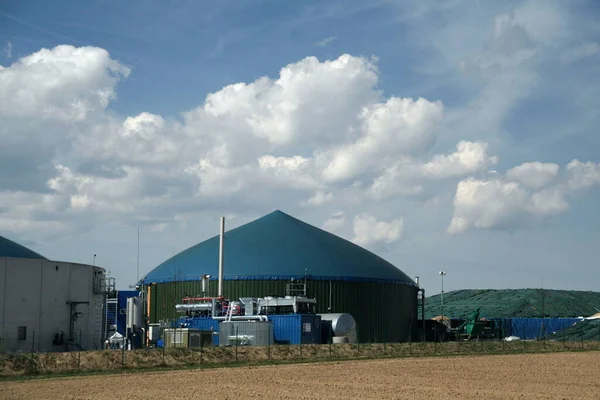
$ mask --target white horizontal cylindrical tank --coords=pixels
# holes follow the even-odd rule
[[[332,329],[334,336],[341,337],[343,336],[348,338],[348,343],[355,343],[357,335],[356,328],[356,323],[354,319],[351,314],[345,313],[329,313],[325,314],[319,314],[322,321],[331,321],[332,325]]]
[[[210,311],[214,308],[212,303],[196,303],[194,304],[176,304],[175,308],[177,312],[198,311]]]

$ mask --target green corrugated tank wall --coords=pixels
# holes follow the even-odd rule
[[[336,312],[344,312],[352,315],[357,323],[360,342],[398,342],[411,340],[411,332],[415,332],[417,321],[417,288],[402,283],[368,282],[333,280],[309,280],[307,286],[307,296],[317,298],[317,313]],[[198,296],[201,291],[201,281],[185,281],[153,284],[150,288],[150,319],[152,323],[161,320],[175,320],[180,316],[173,307],[187,296]],[[286,292],[286,285],[290,281],[278,280],[224,280],[224,291],[225,298],[236,299],[243,297],[283,296]],[[217,281],[210,280],[210,294],[217,295]],[[328,309],[331,297],[331,310]]]

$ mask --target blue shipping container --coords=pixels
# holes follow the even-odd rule
[[[275,343],[280,344],[318,344],[322,343],[321,336],[322,332],[321,323],[321,317],[317,315],[305,314],[289,314],[287,315],[268,315],[268,319],[273,323],[273,328]]]
[[[317,315],[305,314],[288,314],[286,315],[269,315],[268,318],[272,323],[275,342],[279,344],[322,344],[322,336],[321,317]],[[219,323],[220,322],[209,317],[183,317],[178,320],[177,327],[183,325],[189,328],[205,331],[212,331],[216,333],[220,332]],[[213,335],[213,346],[219,346],[219,335]]]

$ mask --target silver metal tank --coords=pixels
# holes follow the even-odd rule
[[[347,337],[349,343],[356,343],[357,332],[356,331],[356,323],[354,319],[351,314],[345,313],[327,313],[325,314],[319,314],[322,321],[331,321],[333,334],[337,337]]]
[[[132,297],[127,299],[126,318],[127,328],[133,328],[135,324],[137,328],[143,328],[143,300],[139,297]]]
[[[212,311],[213,307],[213,303],[193,303],[189,304],[176,304],[175,308],[177,312],[196,311]]]

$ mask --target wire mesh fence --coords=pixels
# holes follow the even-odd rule
[[[0,336],[0,353],[19,353],[32,351],[37,353],[54,352],[69,352],[81,350],[87,351],[92,350],[101,350],[106,347],[105,340],[99,334],[85,335],[80,331],[76,333],[71,337],[64,335],[54,335],[47,337],[40,335],[35,331],[30,331],[27,336],[13,335],[6,335]]]
[[[594,337],[587,332],[583,335],[562,336],[559,340],[485,340],[439,341],[430,342],[412,341],[397,343],[335,343],[331,340],[326,344],[269,344],[265,346],[242,345],[236,340],[234,345],[222,346],[204,346],[201,341],[199,347],[152,347],[130,350],[128,340],[121,346],[115,346],[102,350],[86,350],[81,346],[71,346],[71,351],[35,352],[34,336],[28,350],[22,347],[18,350],[11,349],[6,346],[19,338],[0,338],[0,376],[7,376],[41,374],[61,374],[88,371],[112,371],[132,369],[187,368],[268,363],[284,363],[409,357],[432,356],[450,356],[484,354],[510,354],[569,351],[600,350],[600,327]],[[77,339],[81,342],[93,340],[83,336]]]

